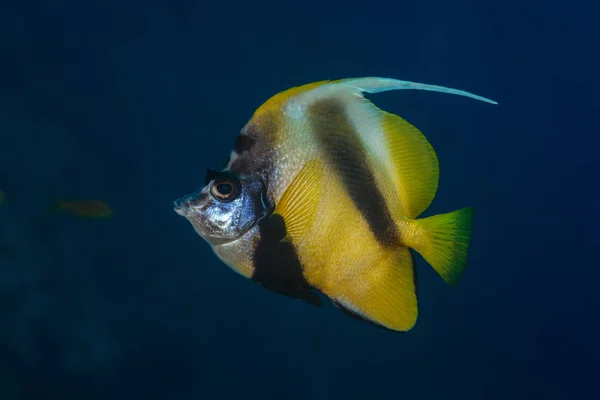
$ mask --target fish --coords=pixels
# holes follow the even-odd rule
[[[365,94],[408,89],[432,91],[464,96],[492,104],[497,102],[462,90],[388,78],[367,77],[313,82],[277,93],[259,107],[237,136],[225,167],[218,171],[207,168],[203,188],[174,200],[174,211],[188,221],[221,261],[237,273],[274,292],[320,307],[328,301],[352,317],[390,331],[407,332],[415,326],[418,315],[415,251],[421,255],[448,284],[457,285],[465,269],[472,228],[473,208],[467,207],[449,213],[417,218],[429,207],[437,192],[439,177],[439,162],[433,147],[419,130],[399,116],[379,109]]]
[[[77,216],[89,218],[110,218],[113,214],[113,210],[107,203],[101,200],[72,200],[68,201],[58,201],[54,203],[54,207],[60,210]]]

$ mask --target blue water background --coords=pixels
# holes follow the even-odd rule
[[[600,399],[599,297],[598,128],[598,6],[588,1],[368,1],[229,2],[180,0],[116,1],[0,1],[0,187],[9,201],[0,210],[0,399],[462,399]],[[498,100],[498,107],[445,94],[403,91],[369,96],[379,107],[400,115],[420,128],[438,152],[441,174],[438,194],[426,216],[471,205],[477,208],[468,269],[459,287],[448,287],[422,259],[418,260],[420,311],[418,324],[409,334],[397,335],[354,321],[332,307],[319,310],[264,290],[227,269],[186,222],[172,211],[172,200],[202,185],[205,167],[218,168],[229,153],[237,134],[258,106],[270,96],[289,87],[318,80],[365,76],[383,76],[455,87]],[[112,220],[93,221],[57,213],[48,208],[53,200],[91,198],[107,201],[116,211]]]

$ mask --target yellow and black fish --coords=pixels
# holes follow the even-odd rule
[[[491,100],[462,91],[436,86],[382,78],[361,78],[318,82],[290,89],[272,97],[257,110],[238,136],[225,168],[221,171],[208,170],[203,189],[175,201],[175,211],[189,220],[199,235],[207,241],[221,260],[242,275],[273,291],[317,305],[322,305],[318,292],[322,293],[338,307],[355,317],[394,331],[408,331],[415,325],[418,313],[415,282],[415,266],[409,248],[416,250],[450,284],[457,283],[466,264],[471,231],[472,212],[469,208],[421,219],[416,218],[431,204],[437,190],[439,173],[437,157],[432,147],[420,131],[398,116],[379,109],[362,94],[404,89],[429,90],[465,96],[494,104]]]

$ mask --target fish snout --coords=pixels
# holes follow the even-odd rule
[[[185,195],[179,198],[174,201],[174,208],[175,212],[182,216],[187,217],[191,217],[201,212],[205,205],[206,201],[206,194],[200,191],[194,193]]]
[[[190,201],[189,196],[184,196],[179,198],[174,201],[174,211],[178,214],[184,217],[190,216],[189,215],[191,210],[190,209]]]

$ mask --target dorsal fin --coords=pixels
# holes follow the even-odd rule
[[[322,96],[326,96],[341,89],[348,94],[362,97],[362,93],[377,93],[394,90],[418,90],[433,91],[463,96],[493,104],[497,104],[495,101],[461,90],[446,87],[380,77],[366,77],[362,78],[353,78],[329,81],[324,80],[290,88],[274,95],[261,105],[254,113],[248,125],[252,127],[253,136],[264,137],[270,136],[280,126],[286,112],[291,109],[294,114],[296,105],[308,105]]]
[[[381,125],[385,138],[397,181],[397,189],[401,204],[401,214],[408,217],[415,218],[428,208],[435,196],[438,187],[439,177],[439,163],[434,149],[422,133],[415,127],[397,115],[379,110],[381,121]]]
[[[270,111],[279,109],[290,100],[298,96],[329,87],[341,85],[351,88],[362,93],[377,93],[394,90],[416,90],[431,91],[450,94],[467,97],[492,104],[499,104],[495,101],[466,91],[437,85],[426,84],[389,78],[373,77],[364,77],[362,78],[350,78],[331,81],[324,80],[290,88],[274,95],[257,109],[254,115],[255,117]]]
[[[497,102],[484,97],[461,90],[440,86],[387,78],[373,77],[366,77],[364,78],[352,78],[339,80],[331,82],[331,84],[342,84],[346,86],[353,87],[361,92],[372,93],[377,93],[394,90],[405,90],[409,89],[416,90],[433,91],[437,92],[457,95],[471,98],[493,104],[498,104]]]
[[[301,94],[309,92],[329,82],[330,81],[324,80],[322,81],[315,82],[294,87],[278,93],[274,95],[261,105],[255,112],[252,119],[259,118],[267,113],[280,111],[287,101]]]

